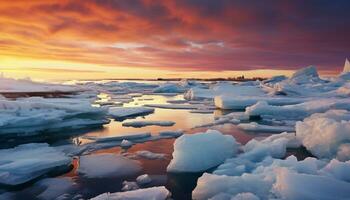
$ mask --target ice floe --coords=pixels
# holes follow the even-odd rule
[[[141,185],[145,185],[151,183],[152,181],[152,180],[148,174],[145,174],[138,176],[136,179],[137,184]]]
[[[164,159],[166,155],[162,153],[155,153],[150,151],[144,150],[140,151],[137,151],[135,154],[137,157],[147,159],[153,160],[156,159]]]
[[[255,122],[251,122],[249,123],[241,123],[237,125],[237,127],[246,131],[261,132],[279,133],[284,132],[293,132],[295,131],[295,127],[293,126],[275,126],[259,124]]]
[[[16,79],[1,77],[0,75],[0,93],[10,93],[41,92],[53,92],[51,93],[60,92],[77,92],[82,90],[82,88],[75,86],[66,85],[54,84],[35,82],[29,79]]]
[[[109,115],[119,120],[120,120],[133,117],[142,116],[150,114],[154,112],[154,110],[153,108],[141,107],[110,107],[108,111]]]
[[[172,126],[176,123],[172,121],[132,121],[130,122],[125,122],[121,125],[129,127],[131,126],[132,127],[138,128],[148,126]]]
[[[0,100],[0,134],[12,134],[13,136],[22,135],[35,135],[43,133],[60,131],[63,129],[68,129],[72,130],[77,129],[90,128],[100,126],[110,121],[106,117],[106,110],[102,108],[92,107],[90,102],[86,100],[63,98],[59,99],[53,98],[50,99],[38,97],[30,97],[32,98],[27,98],[15,100]]]
[[[167,199],[168,196],[170,196],[170,192],[163,186],[158,186],[160,187],[154,187],[141,189],[130,191],[125,192],[109,193],[105,193],[91,199],[92,200],[143,200],[147,199],[158,200],[163,200]]]
[[[331,109],[343,109],[350,110],[350,99],[346,98],[347,99],[341,99],[330,98],[326,99],[313,100],[298,104],[281,106],[276,106],[270,105],[264,101],[260,101],[254,105],[246,108],[245,114],[249,116],[258,116],[263,118],[282,119],[303,119],[308,116],[315,113],[325,112]]]
[[[210,99],[214,99],[215,96],[225,95],[236,96],[260,96],[265,94],[265,93],[261,87],[257,86],[251,86],[233,85],[232,83],[226,82],[222,82],[224,83],[219,83],[207,89],[203,88],[195,88],[197,87],[192,88],[186,92],[184,96],[186,99],[193,100]]]
[[[233,137],[229,135],[224,135],[217,131],[213,130],[209,130],[204,133],[199,133],[193,134],[183,135],[176,139],[174,146],[173,158],[167,168],[167,172],[198,172],[206,170],[216,166],[223,162],[226,159],[236,154],[238,147],[238,145]]]
[[[350,149],[350,113],[344,110],[331,110],[325,113],[312,115],[301,122],[297,122],[296,127],[296,133],[297,137],[301,140],[304,146],[314,155],[320,158],[336,158],[343,160],[350,160],[350,152],[346,149]]]
[[[214,102],[215,100],[215,105],[217,108],[224,109],[242,110],[249,106],[251,106],[255,104],[260,101],[264,101],[268,103],[270,105],[285,105],[296,104],[301,103],[306,101],[306,99],[296,98],[278,97],[260,96],[237,96],[224,95],[220,96],[216,96]]]
[[[37,178],[44,175],[51,173],[61,173],[66,171],[70,168],[72,160],[71,158],[66,156],[63,152],[51,147],[47,144],[43,143],[32,143],[28,144],[20,145],[19,146],[9,149],[0,150],[0,184],[12,186],[19,185],[28,182]]]

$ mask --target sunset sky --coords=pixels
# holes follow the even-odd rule
[[[325,75],[338,73],[343,66],[345,58],[350,56],[350,0],[292,0],[288,1],[270,0],[103,0],[74,0],[70,1],[60,0],[0,0],[0,71],[11,77],[30,77],[40,79],[68,79],[113,78],[223,77],[243,75],[252,76],[269,76],[277,74],[290,74],[293,70],[313,64]]]

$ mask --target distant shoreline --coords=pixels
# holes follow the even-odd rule
[[[179,81],[183,80],[196,81],[238,81],[243,82],[248,81],[265,80],[268,78],[255,77],[253,78],[209,78],[207,79],[203,78],[204,79],[196,78],[166,78],[148,79],[129,78],[116,78],[98,79],[89,79],[77,80],[80,81],[97,81],[108,80],[112,80],[135,81]]]

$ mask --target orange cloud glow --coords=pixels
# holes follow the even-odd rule
[[[349,51],[350,44],[348,23],[350,18],[349,12],[340,5],[304,4],[300,1],[286,1],[282,2],[268,1],[262,3],[258,1],[248,4],[243,1],[175,0],[164,1],[156,0],[53,0],[49,1],[43,0],[28,1],[22,0],[1,0],[0,5],[0,70],[10,75],[19,77],[30,76],[41,78],[48,77],[55,72],[61,74],[62,78],[89,78],[93,77],[106,78],[146,78],[171,77],[173,73],[183,77],[201,76],[205,74],[212,76],[232,76],[244,74],[248,76],[269,76],[276,73],[290,74],[291,70],[307,65],[314,64],[327,73],[337,73]],[[350,4],[345,1],[338,3],[346,5]]]

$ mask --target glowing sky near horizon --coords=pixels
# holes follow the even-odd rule
[[[334,74],[340,72],[346,57],[350,57],[350,2],[346,0],[329,1],[325,0],[292,0],[288,1],[258,0],[247,1],[243,0],[86,0],[37,0],[33,1],[19,0],[0,0],[0,71],[14,77],[23,77],[27,76],[45,79],[121,78],[194,77],[225,77],[243,75],[250,76],[269,76],[279,74],[290,74],[293,70],[310,65],[316,65],[323,74]]]

